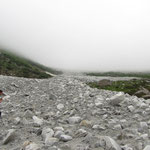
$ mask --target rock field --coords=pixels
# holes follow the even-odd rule
[[[147,100],[119,92],[115,92],[90,88],[86,83],[87,82],[103,79],[103,77],[90,77],[78,75],[61,75],[48,79],[29,79],[12,77],[0,76],[0,88],[5,92],[6,96],[0,105],[0,109],[2,113],[2,117],[0,120],[0,150],[150,150],[150,99]],[[112,78],[106,77],[112,80],[121,80],[122,78]],[[123,78],[126,80],[130,78]]]

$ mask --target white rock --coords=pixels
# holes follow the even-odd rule
[[[8,95],[6,96],[4,96],[3,99],[4,101],[9,99],[11,97]]]
[[[31,123],[25,118],[24,119],[23,117],[22,122],[24,125],[29,125]]]
[[[120,120],[121,123],[126,123],[128,121],[125,119]]]
[[[57,130],[61,131],[64,131],[64,128],[62,127],[56,127],[55,126],[54,131],[59,131]]]
[[[119,104],[125,100],[125,97],[123,93],[119,92],[119,93],[113,96],[109,99],[109,102],[110,104],[115,106]]]
[[[84,137],[88,134],[86,130],[82,129],[78,129],[80,130],[77,130],[76,134],[75,132],[76,137]]]
[[[93,125],[92,129],[96,129],[96,130],[100,128],[100,125]]]
[[[60,138],[61,141],[66,142],[72,140],[72,137],[68,135],[61,135]]]
[[[142,150],[143,148],[143,143],[142,142],[138,142],[136,147],[137,147],[138,150]]]
[[[45,141],[46,137],[53,137],[54,133],[54,131],[50,128],[44,127],[42,131],[42,136],[44,139]]]
[[[103,105],[103,103],[104,99],[102,98],[99,98],[95,99],[95,106],[99,107]]]
[[[148,140],[148,134],[143,134],[139,137],[143,140]]]
[[[105,130],[106,128],[104,126],[100,125],[93,125],[92,129],[97,130]]]
[[[36,111],[35,114],[35,115],[39,116],[37,115],[41,115],[41,112],[40,111]]]
[[[40,150],[39,144],[38,146],[36,143],[32,142],[24,148],[26,149],[24,150]]]
[[[145,102],[145,103],[150,105],[150,99],[147,99]]]
[[[79,101],[78,98],[74,98],[72,101],[73,103],[77,103]]]
[[[120,124],[118,124],[114,126],[114,129],[118,130],[122,130],[122,128]]]
[[[131,105],[129,106],[128,107],[129,111],[132,112],[136,109]]]
[[[27,118],[32,118],[33,114],[33,112],[29,110],[28,110],[24,113],[24,117]]]
[[[43,119],[41,119],[35,116],[33,116],[34,123],[40,126],[43,124]]]
[[[149,105],[143,102],[141,103],[140,104],[140,108],[145,109],[145,108],[149,107]]]
[[[53,146],[54,144],[58,143],[59,140],[56,138],[51,137],[47,136],[45,140],[45,145]]]
[[[111,125],[112,125],[116,124],[117,120],[115,119],[111,119],[111,120],[107,122]]]
[[[74,117],[70,117],[68,120],[69,124],[74,124],[82,122],[81,121],[81,117],[75,116]]]
[[[146,123],[149,125],[150,125],[150,120]]]
[[[102,117],[102,119],[106,119],[108,116],[108,114],[104,114]]]
[[[120,146],[111,138],[107,136],[101,136],[100,139],[101,146],[105,149],[111,149],[112,148],[114,150],[121,150]]]
[[[95,106],[100,107],[104,104],[101,102],[95,102]]]
[[[87,104],[87,107],[91,108],[94,107],[94,104],[90,103],[91,104]]]
[[[148,145],[142,150],[150,150],[150,145]]]
[[[120,147],[124,150],[133,150],[133,148],[132,148],[127,145]]]
[[[13,139],[15,135],[15,131],[17,130],[11,129],[9,131],[8,129],[8,134],[6,136],[3,141],[3,144],[7,144],[9,141],[13,140]]]
[[[140,122],[140,126],[142,130],[147,130],[148,128],[148,126],[146,122]]]
[[[60,138],[61,135],[64,135],[64,132],[63,131],[59,131],[59,130],[55,132],[54,137],[59,138]]]
[[[21,120],[20,117],[16,117],[15,119],[15,123],[18,124],[19,124]]]
[[[62,104],[58,104],[57,107],[58,110],[62,110],[64,107],[64,105]]]

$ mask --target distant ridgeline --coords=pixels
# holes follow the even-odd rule
[[[49,68],[42,65],[34,62],[30,60],[24,58],[16,55],[10,52],[6,51],[0,49],[0,73],[1,75],[14,76],[20,77],[33,78],[48,78],[52,77],[51,74],[53,74],[57,75],[62,73],[61,71],[57,71],[54,69]]]
[[[121,72],[91,72],[89,73],[85,73],[86,75],[93,76],[103,76],[118,77],[135,77],[144,78],[148,78],[149,80],[150,76],[150,72],[131,72],[127,73]]]

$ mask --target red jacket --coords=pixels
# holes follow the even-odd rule
[[[3,98],[5,95],[5,94],[1,92],[0,95],[0,104],[2,102]]]

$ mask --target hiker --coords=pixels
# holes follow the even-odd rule
[[[5,95],[1,89],[0,91],[0,104],[2,102],[3,98]],[[0,112],[0,119],[1,117],[1,110]]]

